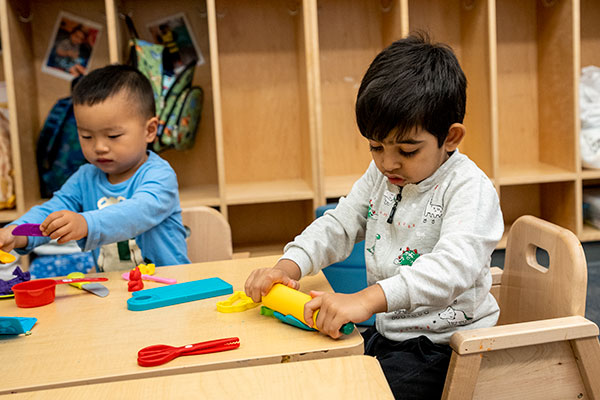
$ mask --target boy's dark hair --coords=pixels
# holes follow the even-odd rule
[[[358,92],[355,111],[359,130],[364,137],[381,143],[390,133],[395,132],[397,142],[416,127],[424,129],[437,137],[439,148],[444,143],[450,126],[454,123],[463,123],[466,101],[466,78],[451,48],[443,44],[433,44],[424,33],[411,35],[392,44],[377,55],[365,74]]]
[[[82,105],[91,106],[103,102],[108,98],[118,93],[122,90],[126,90],[129,97],[137,106],[139,113],[145,120],[154,117],[156,113],[153,90],[149,81],[140,71],[131,66],[119,64],[112,64],[92,71],[87,75],[83,76],[75,85],[72,95],[72,100],[74,105]]]

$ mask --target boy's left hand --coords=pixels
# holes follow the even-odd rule
[[[72,240],[78,240],[87,236],[88,228],[85,218],[80,214],[66,210],[62,210],[51,213],[40,225],[41,232],[52,239],[58,239],[57,243],[62,244]]]
[[[312,328],[313,316],[314,312],[319,311],[316,320],[317,329],[335,339],[339,338],[343,334],[339,331],[343,324],[350,322],[356,323],[364,321],[371,317],[373,314],[387,311],[387,303],[384,292],[378,284],[374,284],[356,293],[351,294],[333,293],[328,293],[315,291],[311,291],[310,294],[313,299],[306,303],[304,307],[304,319]]]
[[[346,323],[351,322],[361,322],[370,318],[372,314],[369,309],[360,299],[357,292],[353,294],[331,293],[312,291],[309,293],[313,299],[305,304],[304,313],[304,318],[310,325],[313,320],[313,313],[319,310],[316,320],[317,329],[335,339],[339,338],[342,334],[339,329]]]

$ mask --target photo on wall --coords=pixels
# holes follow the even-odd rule
[[[196,42],[192,31],[184,13],[180,13],[153,22],[147,25],[147,27],[152,36],[154,42],[165,46],[165,50],[163,53],[163,62],[165,70],[178,72],[184,67],[196,59],[196,65],[201,65],[205,63],[204,58]]]
[[[71,80],[76,77],[84,74],[88,71],[89,63],[102,28],[100,24],[66,12],[61,11],[58,16],[50,40],[42,68],[43,72],[53,75],[66,80]]]

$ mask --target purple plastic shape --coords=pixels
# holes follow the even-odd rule
[[[35,224],[25,223],[27,224],[22,224],[17,226],[12,232],[13,235],[18,236],[43,236],[43,235],[39,228],[40,224]]]

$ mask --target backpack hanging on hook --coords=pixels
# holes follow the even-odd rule
[[[146,76],[150,81],[153,89],[156,106],[156,112],[159,122],[156,139],[152,145],[154,151],[159,152],[171,148],[178,150],[186,150],[193,146],[200,121],[204,95],[202,87],[192,85],[196,61],[192,61],[177,73],[166,71],[163,66],[163,56],[166,46],[147,42],[138,38],[137,33],[130,17],[126,15],[125,19],[131,36],[130,45],[130,63]]]

